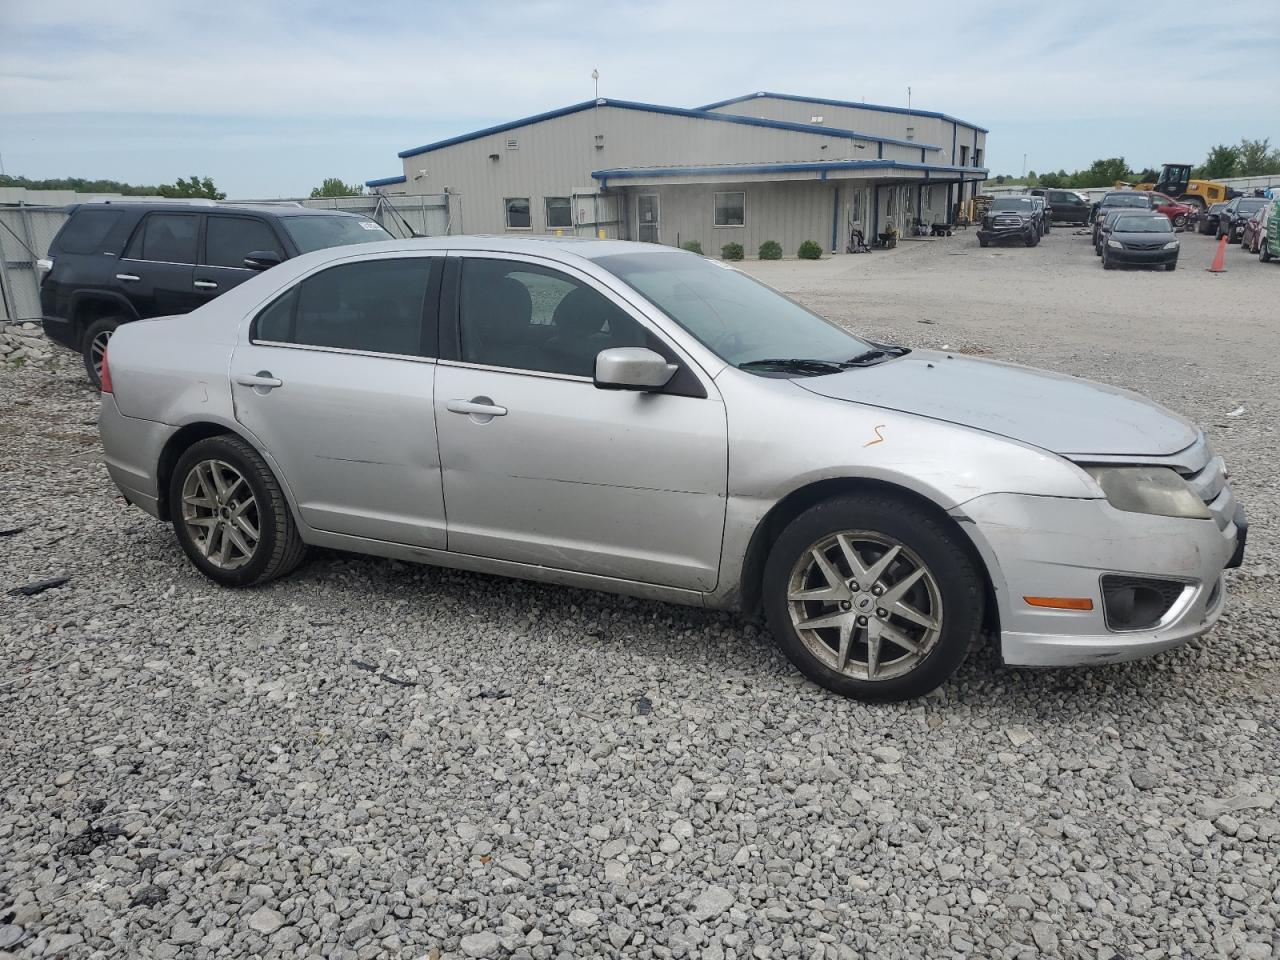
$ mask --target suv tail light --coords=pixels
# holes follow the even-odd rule
[[[100,388],[102,393],[111,394],[113,390],[109,362],[109,346],[103,353],[100,377]]]
[[[52,271],[54,264],[53,258],[42,258],[36,260],[35,264],[37,275],[38,284],[42,284]]]

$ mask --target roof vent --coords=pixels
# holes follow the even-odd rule
[[[519,150],[519,142],[517,138],[508,138],[506,141],[506,150]]]

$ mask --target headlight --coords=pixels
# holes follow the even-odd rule
[[[1110,238],[1107,242],[1107,246],[1112,248],[1119,249],[1123,249],[1123,244],[1119,241]]]
[[[1102,489],[1111,505],[1118,510],[1161,516],[1194,519],[1211,519],[1211,515],[1204,503],[1178,473],[1168,467],[1104,467],[1086,467],[1086,470]]]
[[[1178,241],[1174,240],[1169,242],[1164,245],[1163,249],[1167,250],[1171,250],[1178,249],[1179,245]]]

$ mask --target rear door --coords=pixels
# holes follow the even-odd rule
[[[258,438],[277,463],[305,522],[315,529],[350,536],[435,548],[445,547],[444,507],[433,408],[435,374],[436,308],[443,255],[395,255],[348,260],[310,274],[267,305],[243,331],[232,358],[231,379],[236,418]]]
[[[193,271],[197,256],[201,214],[157,211],[146,214],[136,229],[114,275],[119,288],[131,301],[141,318],[188,313],[205,301],[193,287]]]
[[[215,297],[238,285],[254,275],[256,271],[244,266],[244,259],[249,253],[257,251],[274,251],[283,259],[286,255],[284,246],[271,223],[266,219],[254,216],[210,213],[206,216],[200,260],[193,274],[193,286],[199,296],[205,300]]]

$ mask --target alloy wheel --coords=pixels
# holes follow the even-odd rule
[[[112,330],[103,330],[96,334],[90,342],[90,360],[95,374],[100,380],[105,356],[109,340],[112,334]]]
[[[261,540],[260,518],[257,501],[246,479],[233,465],[221,460],[202,460],[193,465],[185,478],[182,490],[182,519],[197,550],[213,565],[224,570],[237,570],[253,559]]]
[[[911,672],[928,656],[941,635],[943,620],[941,592],[934,574],[913,550],[889,537],[872,531],[846,531],[824,537],[802,554],[793,567],[788,583],[787,597],[792,626],[809,651],[827,666],[847,676],[868,681],[888,680]]]

